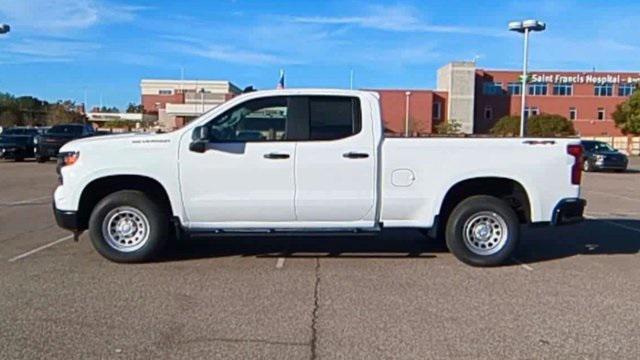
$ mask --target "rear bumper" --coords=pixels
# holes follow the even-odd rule
[[[55,200],[52,205],[54,215],[57,225],[62,228],[73,231],[80,231],[80,224],[77,212],[75,211],[69,211],[61,210],[57,209],[55,205]]]
[[[582,221],[584,219],[583,215],[586,204],[586,200],[578,198],[567,198],[560,201],[554,208],[551,221],[551,225],[562,225],[574,223]]]

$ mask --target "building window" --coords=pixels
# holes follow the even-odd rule
[[[433,103],[432,112],[432,119],[435,120],[440,120],[441,118],[441,107],[443,105],[439,102],[435,102]]]
[[[619,85],[618,90],[618,96],[628,96],[632,95],[632,94],[636,88],[636,84],[632,83],[623,83]]]
[[[501,95],[502,93],[502,83],[500,82],[484,82],[483,85],[483,94],[486,95]]]
[[[596,84],[594,87],[594,95],[597,96],[612,96],[613,94],[613,84],[609,83],[604,83],[602,84]]]
[[[158,91],[159,95],[172,95],[173,93],[174,92],[170,89],[162,89]]]
[[[572,84],[554,84],[553,87],[553,95],[562,96],[571,96],[572,94],[572,88],[573,88]]]
[[[531,83],[533,84],[529,84],[528,91],[528,95],[547,95],[547,84],[545,83]]]
[[[519,82],[510,82],[507,87],[508,93],[511,95],[520,95],[521,93],[521,85],[523,85]]]
[[[484,119],[487,120],[492,120],[493,118],[493,110],[491,106],[486,106],[484,110]]]
[[[605,120],[606,118],[606,113],[604,108],[598,108],[597,115],[597,119],[600,120]]]
[[[531,116],[535,116],[539,115],[539,109],[536,107],[525,107],[525,118],[529,118]]]
[[[577,118],[577,109],[574,107],[570,107],[569,110],[569,120],[576,120]]]

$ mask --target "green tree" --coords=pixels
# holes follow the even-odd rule
[[[99,112],[108,113],[120,113],[120,111],[116,106],[112,107],[103,106],[99,108]]]
[[[616,126],[620,129],[623,134],[630,135],[640,135],[640,91],[634,91],[632,95],[625,101],[617,105],[616,110],[612,115]]]
[[[543,114],[539,115],[528,117],[526,132],[527,136],[531,136],[550,137],[575,135],[576,133],[572,122],[560,115],[554,114]],[[505,136],[515,136],[519,135],[520,129],[520,116],[505,116],[498,121],[491,130],[491,134]]]
[[[126,111],[128,113],[143,113],[143,106],[140,104],[129,103],[127,108]]]
[[[440,123],[436,125],[434,129],[436,134],[445,134],[449,135],[460,134],[462,126],[462,124],[458,121],[454,119],[448,119],[450,120],[440,122]]]

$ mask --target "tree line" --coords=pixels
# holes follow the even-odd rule
[[[85,123],[87,119],[81,106],[72,100],[63,100],[52,103],[42,100],[32,96],[23,96],[17,97],[11,94],[0,92],[0,127],[23,126],[50,126],[58,124],[75,123]],[[130,103],[125,112],[132,113],[143,113],[142,105]],[[103,107],[94,110],[101,112],[106,112],[117,113],[121,111],[116,107]]]

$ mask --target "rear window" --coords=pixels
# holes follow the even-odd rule
[[[345,138],[351,136],[360,132],[361,128],[360,106],[358,98],[345,97],[317,96],[309,97],[309,120],[310,140],[333,140]]]

